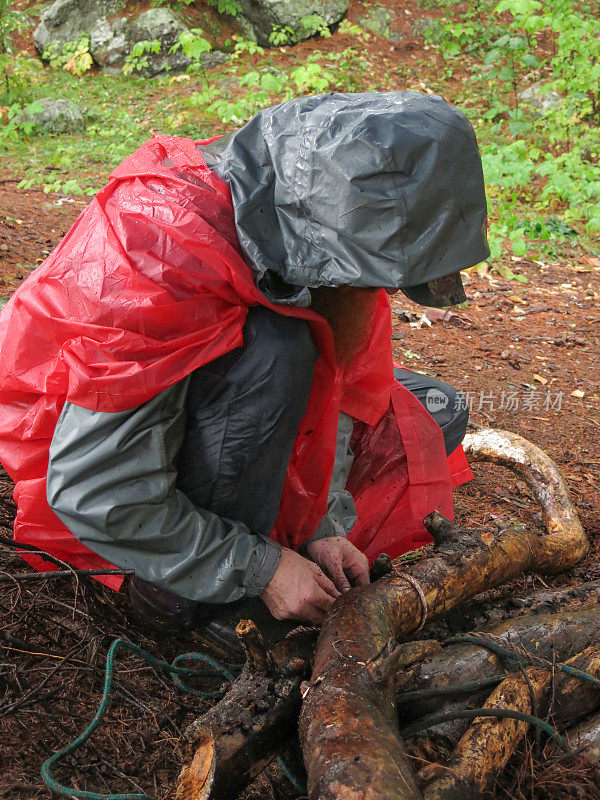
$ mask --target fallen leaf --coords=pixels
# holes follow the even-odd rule
[[[577,389],[572,392],[570,396],[582,399],[585,395],[585,392],[579,389]]]
[[[427,319],[429,324],[433,324],[441,321],[444,325],[449,324],[456,327],[462,326],[466,327],[470,327],[474,324],[472,319],[468,317],[459,315],[449,309],[447,310],[436,308],[427,308],[423,316]]]
[[[542,384],[542,385],[546,385],[548,382],[548,380],[538,374],[533,374],[533,380],[534,380]]]
[[[599,268],[600,268],[600,258],[596,257],[587,256],[583,256],[583,260],[588,264],[594,267]]]

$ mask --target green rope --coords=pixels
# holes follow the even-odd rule
[[[92,721],[79,736],[44,762],[41,768],[41,777],[50,790],[58,794],[79,800],[153,800],[143,793],[125,793],[109,794],[80,790],[58,783],[52,774],[55,766],[67,755],[72,753],[84,744],[102,723],[110,705],[116,655],[119,650],[127,651],[139,657],[148,665],[160,671],[171,675],[175,684],[181,691],[194,694],[205,699],[223,694],[221,690],[204,691],[189,685],[183,681],[182,677],[199,676],[200,670],[179,665],[184,661],[201,662],[209,667],[211,672],[222,675],[229,683],[235,678],[234,673],[207,655],[198,652],[179,654],[171,664],[158,659],[127,640],[119,638],[113,641],[107,653],[104,687],[100,704]]]
[[[479,646],[504,657],[515,661],[526,666],[539,665],[547,666],[541,658],[528,654],[523,654],[509,648],[503,646],[492,640],[482,637],[474,635],[458,635],[446,641],[445,645],[460,643],[469,643]],[[566,664],[555,664],[555,668],[565,673],[573,676],[590,683],[600,688],[600,679],[597,678],[584,671]]]
[[[307,787],[305,782],[293,773],[289,765],[287,764],[282,756],[278,756],[276,761],[287,779],[292,785],[296,791],[302,795],[306,795]]]
[[[450,712],[436,714],[410,725],[402,731],[403,738],[407,738],[419,732],[451,720],[462,719],[473,719],[480,717],[509,718],[522,721],[539,728],[558,743],[560,747],[570,753],[570,749],[563,738],[554,727],[542,719],[533,715],[509,709],[489,708],[479,708],[475,709],[454,710]]]
[[[457,694],[469,693],[500,684],[508,675],[503,673],[465,683],[448,685],[444,687],[413,690],[408,690],[397,695],[397,702],[404,704],[418,700],[432,699],[434,698]]]

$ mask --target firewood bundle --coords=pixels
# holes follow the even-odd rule
[[[557,751],[575,748],[593,761],[600,757],[600,582],[516,598],[508,607],[473,601],[475,596],[525,573],[554,574],[565,571],[584,558],[589,546],[559,469],[544,452],[515,434],[490,429],[468,434],[464,443],[471,460],[489,461],[516,471],[527,483],[541,506],[545,534],[513,522],[498,535],[462,528],[433,512],[424,522],[436,542],[409,562],[379,560],[374,566],[372,585],[343,594],[325,619],[317,638],[315,630],[298,628],[268,652],[252,622],[241,622],[237,629],[247,656],[247,665],[221,701],[191,725],[181,741],[184,763],[177,789],[177,800],[232,800],[298,734],[306,767],[309,800],[463,800],[482,796],[504,768],[529,727],[550,739]],[[428,763],[416,773],[414,764]]]

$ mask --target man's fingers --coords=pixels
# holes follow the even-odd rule
[[[340,595],[340,591],[336,587],[334,583],[325,575],[319,567],[316,567],[313,573],[318,586],[334,599],[335,599]]]
[[[348,560],[344,565],[344,570],[354,586],[365,586],[370,584],[368,560],[361,555],[359,558]]]
[[[341,561],[333,561],[326,566],[328,572],[335,585],[340,592],[344,592],[350,590],[351,586],[345,573]]]
[[[323,621],[326,612],[318,607],[312,604],[307,603],[303,608],[302,612],[301,619],[310,621],[314,624],[319,624]]]
[[[331,608],[335,601],[335,598],[325,591],[318,585],[315,585],[307,598],[307,602],[317,607],[326,612]],[[336,598],[340,593],[336,591]]]

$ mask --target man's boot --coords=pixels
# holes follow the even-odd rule
[[[132,611],[139,619],[155,631],[164,634],[190,631],[193,636],[213,657],[240,661],[244,661],[244,653],[236,633],[235,629],[240,619],[252,619],[260,631],[267,646],[271,646],[301,623],[293,621],[280,621],[275,619],[260,598],[248,598],[227,604],[204,604],[182,598],[134,576],[128,585]]]

